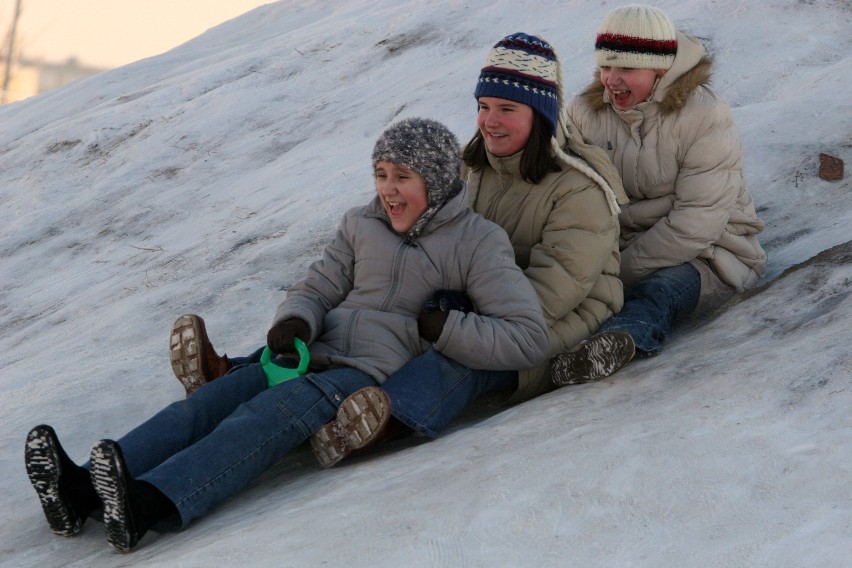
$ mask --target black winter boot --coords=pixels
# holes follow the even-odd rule
[[[613,374],[632,360],[635,354],[635,345],[633,339],[628,333],[620,331],[610,331],[596,334],[582,342],[570,351],[556,355],[551,361],[551,371],[552,381],[557,387],[596,381],[603,379]]]
[[[120,448],[117,443],[111,440],[102,440],[93,447],[90,460],[92,481],[103,504],[106,535],[108,542],[121,552],[128,552],[134,547],[150,528],[160,521],[178,514],[177,508],[164,494],[151,484],[131,478],[127,470]]]
[[[88,470],[75,464],[68,456],[60,444],[53,428],[47,425],[38,425],[28,433],[25,449],[25,463],[28,476],[39,498],[45,515],[51,529],[56,534],[62,536],[72,536],[79,533],[83,523],[89,515],[101,507],[101,503],[93,487]]]

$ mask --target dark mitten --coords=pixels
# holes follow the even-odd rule
[[[450,313],[443,311],[436,311],[428,312],[423,310],[418,317],[418,329],[420,336],[428,341],[433,343],[438,340]]]
[[[275,323],[269,331],[267,337],[267,344],[272,352],[279,354],[292,353],[296,353],[296,349],[294,343],[296,337],[307,343],[310,337],[310,329],[308,325],[304,320],[297,318],[291,318]]]
[[[447,312],[451,310],[456,310],[465,313],[472,312],[474,308],[471,300],[464,292],[455,290],[446,290],[442,289],[435,292],[431,298],[423,305],[423,312],[432,312],[436,311]]]

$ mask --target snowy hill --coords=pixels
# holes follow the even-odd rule
[[[826,151],[852,164],[852,7],[848,0],[658,1],[679,27],[703,38],[717,60],[714,87],[731,102],[746,152],[746,176],[767,229],[761,239],[771,258],[765,285],[703,324],[683,329],[659,358],[637,361],[603,383],[565,388],[511,409],[478,408],[437,441],[404,440],[331,470],[318,470],[308,451],[297,452],[232,501],[181,533],[147,536],[131,556],[115,553],[94,521],[72,540],[51,535],[23,467],[23,441],[29,428],[44,421],[54,426],[72,458],[83,461],[96,439],[120,435],[184,393],[168,367],[167,344],[170,325],[181,312],[202,313],[217,347],[242,355],[262,342],[278,301],[328,241],[342,212],[372,196],[369,156],[375,138],[394,119],[419,115],[443,120],[464,142],[475,132],[474,82],[490,46],[516,30],[539,34],[555,44],[562,58],[569,95],[592,80],[594,31],[615,2],[478,0],[314,2],[293,0],[269,4],[206,32],[174,50],[0,109],[0,482],[0,566],[673,566],[849,567],[852,544],[852,288],[852,183],[817,178],[817,154]]]

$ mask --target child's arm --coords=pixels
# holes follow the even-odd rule
[[[479,369],[512,370],[531,368],[543,362],[549,350],[549,337],[538,299],[530,283],[514,262],[514,253],[508,237],[503,230],[496,226],[486,234],[471,253],[465,291],[473,302],[477,312],[464,313],[454,310],[450,312],[439,337],[434,343],[434,347],[445,355],[469,367]]]
[[[313,262],[308,269],[306,276],[288,289],[286,299],[278,305],[273,325],[288,319],[297,318],[304,321],[310,329],[308,344],[321,334],[323,319],[327,312],[341,303],[352,289],[354,280],[354,247],[352,235],[356,218],[349,211],[338,226],[334,239],[324,250],[321,258]]]

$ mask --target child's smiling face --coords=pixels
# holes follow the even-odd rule
[[[665,74],[665,70],[659,70],[639,68],[605,67],[600,67],[600,81],[608,92],[610,100],[615,108],[620,111],[626,111],[645,101],[649,98],[658,78]]]
[[[394,230],[398,233],[405,233],[411,229],[416,221],[421,217],[428,207],[428,198],[425,180],[418,173],[389,161],[377,161],[375,167],[375,177],[376,189],[382,203],[389,217]]]

